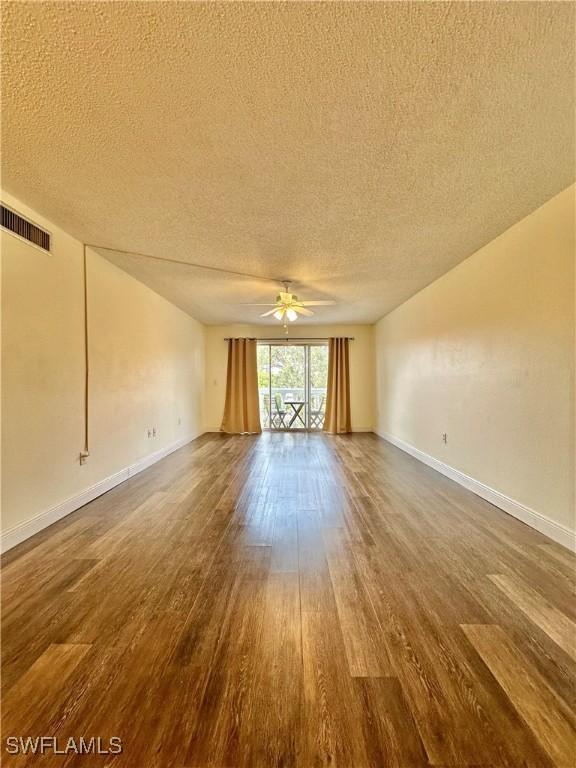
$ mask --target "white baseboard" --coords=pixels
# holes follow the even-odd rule
[[[202,431],[183,438],[145,457],[96,483],[78,494],[42,512],[30,519],[2,533],[0,539],[0,552],[5,552],[93,500],[104,493],[159,461],[173,452],[183,447],[201,435]]]
[[[353,433],[371,433],[374,431],[372,427],[354,427],[352,430]],[[204,432],[212,433],[221,432],[220,427],[210,426],[204,427]],[[320,432],[320,430],[317,431]]]
[[[498,491],[431,456],[398,438],[390,434],[376,431],[377,435],[427,465],[473,492],[484,499],[560,544],[571,550],[576,552],[576,532],[567,527],[560,524]]]

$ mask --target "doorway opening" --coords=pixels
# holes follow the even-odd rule
[[[326,399],[328,364],[328,341],[320,341],[316,343],[299,343],[295,341],[290,343],[282,342],[259,342],[257,352],[260,413],[262,429],[274,431],[321,431],[324,421]]]

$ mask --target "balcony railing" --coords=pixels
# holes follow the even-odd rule
[[[272,387],[272,391],[267,387],[259,388],[260,413],[262,428],[274,430],[301,430],[305,429],[316,430],[322,429],[325,414],[326,388],[311,388],[309,402],[306,402],[305,391],[303,387]]]

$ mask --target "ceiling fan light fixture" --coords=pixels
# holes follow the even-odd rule
[[[291,293],[290,288],[290,281],[283,281],[284,290],[278,293],[275,303],[266,304],[258,303],[245,305],[248,306],[273,307],[260,315],[262,318],[273,317],[277,320],[283,323],[284,328],[287,329],[288,321],[293,322],[299,319],[300,314],[308,318],[314,315],[314,311],[310,310],[307,306],[313,306],[334,305],[336,302],[332,300],[319,300],[301,301],[296,294]]]

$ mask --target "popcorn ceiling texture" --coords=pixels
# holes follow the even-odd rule
[[[570,3],[307,3],[3,2],[2,78],[3,102],[2,172],[4,188],[83,241],[297,281],[294,289],[305,297],[334,297],[338,306],[318,309],[314,322],[373,322],[574,181],[574,5]],[[255,322],[259,310],[239,303],[270,300],[276,289],[272,283],[108,254],[110,259],[199,319],[210,323]]]

